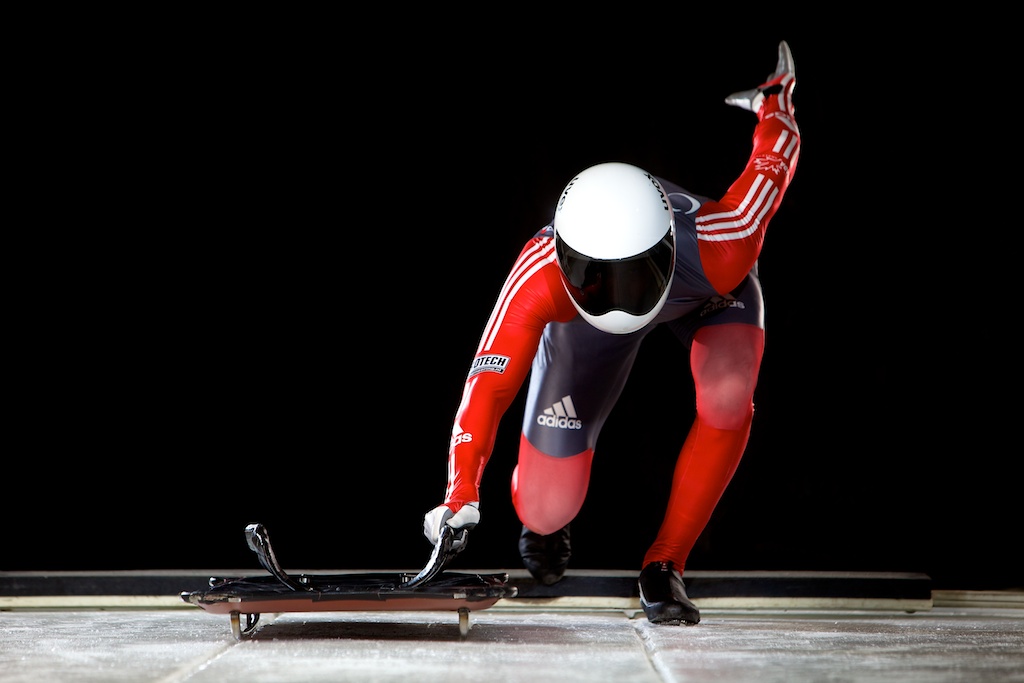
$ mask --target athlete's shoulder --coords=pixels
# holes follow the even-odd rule
[[[536,232],[524,245],[517,260],[517,267],[522,267],[527,263],[532,270],[542,267],[551,266],[557,267],[554,244],[554,234],[552,225],[548,225]]]
[[[523,313],[530,311],[528,316],[544,323],[554,320],[564,321],[573,317],[576,312],[562,283],[555,250],[553,226],[547,225],[534,234],[523,247],[508,277],[505,289],[519,311]]]

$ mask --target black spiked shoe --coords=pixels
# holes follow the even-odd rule
[[[690,600],[686,594],[681,575],[671,562],[651,562],[641,572],[638,580],[641,604],[649,621],[655,624],[679,625],[685,623],[690,625],[699,623],[700,617],[699,610]]]
[[[524,565],[535,579],[545,585],[551,585],[561,580],[567,568],[571,555],[571,550],[569,525],[549,535],[543,535],[530,531],[524,524],[519,541],[519,549]]]

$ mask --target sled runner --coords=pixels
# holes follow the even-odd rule
[[[514,598],[518,593],[517,587],[508,585],[508,573],[484,574],[446,572],[441,569],[444,563],[433,557],[419,574],[401,573],[302,574],[291,576],[283,570],[272,549],[267,529],[261,524],[249,524],[245,530],[247,542],[270,575],[225,578],[211,577],[209,590],[181,592],[180,599],[212,613],[230,615],[232,633],[237,640],[255,631],[261,613],[326,611],[431,610],[458,612],[460,633],[464,636],[469,632],[469,611],[487,609],[503,598]]]

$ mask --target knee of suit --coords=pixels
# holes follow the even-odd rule
[[[554,457],[543,453],[533,447],[525,437],[521,436],[518,463],[512,475],[512,501],[521,522],[535,533],[546,535],[559,530],[574,519],[581,508],[586,496],[594,451],[590,449],[568,457]]]
[[[749,425],[754,409],[753,403],[749,396],[740,396],[733,400],[705,401],[698,402],[697,414],[705,424],[717,429],[728,430],[743,430]]]

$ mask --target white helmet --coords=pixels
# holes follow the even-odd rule
[[[591,167],[578,174],[564,189],[556,209],[553,224],[557,257],[566,289],[579,313],[594,327],[607,332],[619,334],[634,332],[650,322],[662,308],[668,296],[675,261],[675,229],[672,209],[662,185],[649,173],[628,163],[610,162]]]

